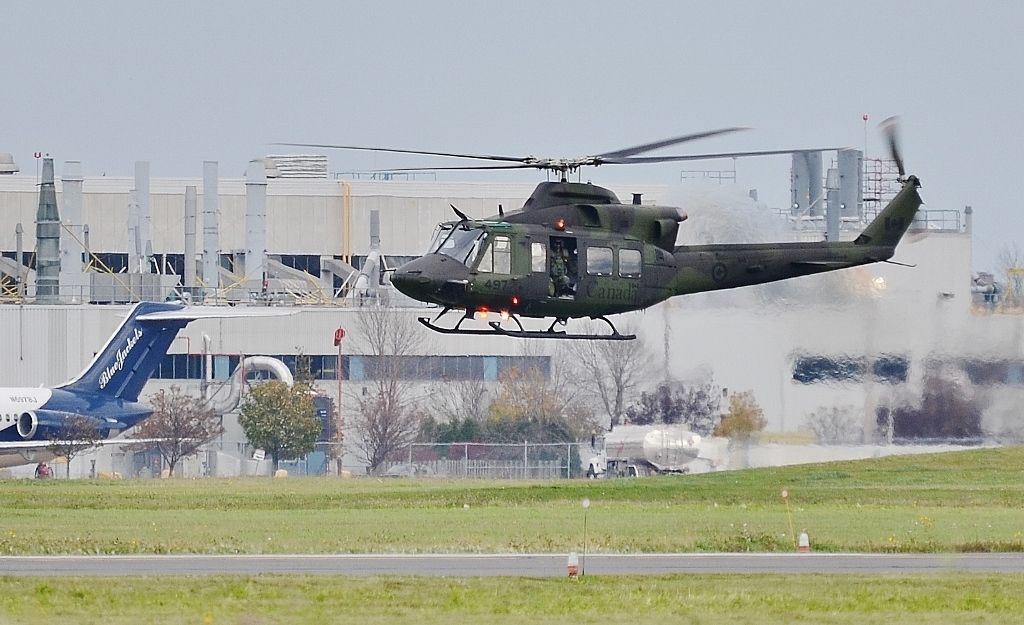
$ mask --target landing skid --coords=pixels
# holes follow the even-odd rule
[[[620,334],[610,320],[604,317],[592,317],[608,324],[612,331],[612,334],[571,334],[564,331],[554,329],[557,324],[565,325],[566,319],[556,319],[546,331],[526,331],[515,316],[510,317],[519,329],[506,329],[501,327],[501,321],[492,321],[488,323],[490,329],[464,329],[460,327],[462,322],[469,317],[464,317],[453,327],[445,327],[434,324],[441,315],[433,320],[427,317],[416,318],[422,325],[436,332],[444,334],[479,335],[502,336],[515,338],[532,339],[594,340],[633,340],[637,336],[632,334],[626,335]]]

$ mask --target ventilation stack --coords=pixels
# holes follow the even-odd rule
[[[36,260],[36,299],[38,303],[51,304],[59,302],[60,268],[60,231],[61,227],[54,182],[54,166],[52,157],[43,158],[43,166],[36,222],[37,253]]]
[[[839,174],[839,200],[842,216],[848,218],[863,219],[863,205],[862,192],[864,187],[863,182],[863,152],[855,149],[845,149],[837,151],[837,166]]]
[[[135,166],[135,187],[129,193],[128,221],[129,235],[129,254],[128,273],[152,273],[152,263],[151,215],[150,206],[150,174],[149,161],[136,161]]]
[[[73,301],[85,301],[88,282],[83,267],[84,241],[83,204],[81,163],[77,161],[65,161],[62,179],[63,195],[63,220],[65,227],[61,241],[60,283],[66,295],[70,295]]]
[[[839,241],[839,236],[841,220],[840,189],[840,177],[838,168],[829,168],[826,177],[826,240],[833,242]]]
[[[194,295],[196,284],[196,272],[197,266],[195,249],[196,239],[197,193],[197,187],[189,185],[185,189],[185,207],[183,280],[184,290],[190,295]]]
[[[824,215],[822,180],[822,153],[817,151],[801,151],[793,153],[792,158],[791,183],[791,210],[793,215],[799,215],[815,217]]]
[[[218,161],[204,161],[203,168],[203,232],[202,267],[202,281],[206,289],[216,289],[220,287],[219,280],[218,203]]]
[[[244,273],[247,282],[254,281],[261,283],[266,274],[266,201],[267,189],[266,166],[262,159],[251,160],[246,173],[246,228]]]

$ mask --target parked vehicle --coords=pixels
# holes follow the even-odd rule
[[[655,474],[680,474],[688,472],[688,464],[697,458],[701,441],[701,436],[681,426],[665,425],[642,426],[636,425],[622,425],[604,435],[601,449],[587,462],[586,477],[630,477]]]

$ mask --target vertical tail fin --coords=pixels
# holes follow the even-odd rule
[[[923,203],[917,190],[921,185],[916,176],[909,176],[900,191],[853,242],[858,245],[884,246],[894,248],[908,229],[918,209]]]
[[[141,321],[137,317],[155,312],[179,310],[184,307],[179,304],[144,302],[136,305],[86,369],[74,379],[59,387],[64,390],[105,395],[114,398],[132,402],[137,401],[143,388],[167,352],[178,331],[189,322],[184,319],[161,319]]]

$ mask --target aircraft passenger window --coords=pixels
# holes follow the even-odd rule
[[[641,273],[641,254],[640,250],[626,249],[619,250],[619,275],[623,277],[640,277]]]
[[[612,275],[613,253],[611,248],[601,247],[587,247],[587,273],[593,275]]]
[[[545,245],[542,243],[534,242],[531,247],[532,271],[534,272],[545,273],[547,266],[547,262]]]

